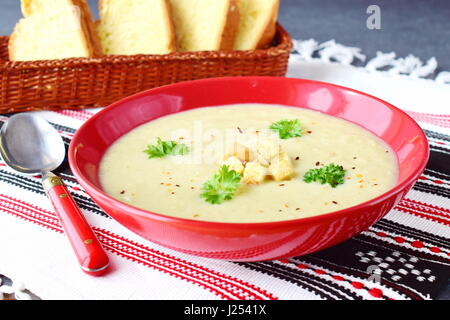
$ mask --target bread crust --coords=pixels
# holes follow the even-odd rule
[[[239,27],[240,19],[239,4],[239,0],[230,0],[229,3],[227,16],[225,22],[224,30],[222,34],[220,43],[218,47],[219,50],[233,50],[235,42]]]
[[[178,47],[176,34],[175,25],[173,17],[172,7],[169,2],[169,0],[164,0],[164,5],[166,9],[166,10],[163,11],[167,14],[165,21],[166,21],[168,30],[169,30],[170,38],[168,46],[168,49],[170,53],[178,51]]]
[[[279,0],[277,0],[271,10],[271,14],[269,16],[266,27],[263,32],[260,38],[260,39],[256,45],[255,49],[264,49],[268,47],[269,47],[275,36],[276,32],[276,24],[278,19],[279,5]]]
[[[16,39],[18,31],[20,21],[19,21],[14,28],[14,29],[11,35],[10,36],[8,43],[8,50],[9,60],[11,61],[15,61],[17,60],[16,56],[15,52],[16,53],[15,45],[17,40]]]
[[[28,17],[31,13],[32,12],[31,5],[31,4],[33,0],[21,0],[21,10],[24,17]]]
[[[86,40],[86,44],[90,54],[89,53],[90,57],[99,57],[103,55],[102,47],[101,46],[100,40],[97,33],[92,15],[86,0],[70,0],[74,6],[78,6],[80,9],[80,15],[81,13],[80,20],[81,26]]]
[[[88,53],[88,57],[99,57],[102,55],[102,51],[99,39],[95,29],[93,18],[86,0],[66,0],[74,6],[77,6],[80,10],[80,24],[83,35],[82,40]],[[11,61],[16,61],[16,45],[21,21],[31,15],[33,11],[32,4],[33,0],[21,0],[22,11],[25,18],[21,19],[16,25],[13,32],[10,37],[8,47],[9,57]]]

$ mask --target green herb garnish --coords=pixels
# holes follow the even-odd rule
[[[231,200],[240,184],[241,176],[235,171],[229,169],[229,166],[223,165],[217,173],[208,181],[204,184],[202,190],[204,191],[200,196],[205,199],[206,202],[213,204],[220,204],[227,200]]]
[[[304,131],[301,125],[300,120],[296,119],[292,120],[282,120],[274,123],[269,127],[273,131],[277,131],[281,139],[287,139],[295,137],[301,137],[304,133]]]
[[[160,158],[164,157],[168,155],[184,155],[188,153],[189,149],[187,145],[178,143],[173,141],[163,141],[158,136],[156,145],[151,145],[147,146],[147,149],[143,151],[148,155],[149,159],[156,158]]]
[[[311,169],[304,174],[303,181],[308,183],[315,182],[320,182],[322,185],[327,183],[334,188],[339,185],[344,183],[344,178],[346,171],[342,166],[336,165],[332,163],[324,167],[315,169]]]

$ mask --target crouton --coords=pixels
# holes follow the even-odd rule
[[[269,168],[269,170],[271,174],[276,181],[281,181],[286,180],[292,177],[294,173],[293,166],[290,158],[285,152],[281,152],[278,156],[274,157],[271,162]]]
[[[265,179],[266,173],[266,168],[261,165],[260,163],[256,162],[250,162],[246,164],[244,171],[243,179],[244,183],[249,184],[257,184],[261,183]]]
[[[238,158],[234,156],[227,159],[223,162],[223,165],[227,165],[228,166],[230,170],[234,170],[235,171],[239,174],[242,174],[244,171],[244,166],[241,160]]]
[[[256,147],[256,151],[258,160],[262,165],[269,166],[270,163],[273,158],[280,154],[281,150],[281,147],[279,143],[276,139],[272,138],[268,138],[258,143]]]
[[[242,144],[235,142],[230,146],[229,150],[228,150],[225,154],[223,159],[226,160],[231,157],[235,157],[242,161],[243,163],[249,162],[254,160],[254,155],[252,151],[247,147],[242,145]]]

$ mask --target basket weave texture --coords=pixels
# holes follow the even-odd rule
[[[278,25],[277,33],[272,46],[268,49],[247,51],[226,51],[180,52],[162,55],[105,56],[100,58],[74,58],[58,60],[15,62],[9,61],[7,48],[9,37],[5,36],[0,37],[0,113],[8,113],[49,109],[76,109],[102,107],[120,99],[138,92],[160,86],[183,81],[214,77],[237,76],[282,76],[286,74],[289,57],[292,47],[292,40],[284,28]]]

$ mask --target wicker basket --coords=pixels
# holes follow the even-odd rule
[[[242,51],[177,52],[172,54],[160,55],[107,56],[93,59],[75,58],[59,60],[21,62],[8,62],[8,37],[0,37],[0,113],[7,113],[48,109],[73,109],[101,107],[135,93],[148,89],[177,82],[212,77],[235,76],[282,76],[286,75],[288,60],[293,45],[288,33],[278,24],[276,37],[272,46],[265,50]]]

